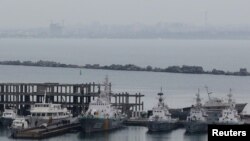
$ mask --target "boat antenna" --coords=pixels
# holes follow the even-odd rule
[[[205,86],[205,88],[207,92],[209,100],[211,100],[210,94],[211,96],[212,92],[211,91],[210,93],[207,86]]]

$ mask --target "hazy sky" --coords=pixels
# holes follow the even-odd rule
[[[0,0],[0,28],[13,27],[19,28],[20,27],[30,27],[47,26],[51,21],[60,22],[64,20],[66,25],[87,24],[93,22],[99,22],[105,24],[129,24],[133,23],[154,24],[159,22],[176,23],[184,23],[200,25],[204,25],[206,10],[207,14],[208,24],[217,25],[227,25],[250,24],[250,0]]]

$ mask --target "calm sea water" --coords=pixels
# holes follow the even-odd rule
[[[130,63],[142,66],[150,65],[158,67],[166,67],[172,65],[199,65],[210,70],[213,68],[235,71],[242,67],[250,68],[249,62],[250,40],[176,40],[150,39],[146,40],[130,39],[131,40],[123,39],[49,39],[0,39],[0,60],[11,60],[15,59],[26,60],[51,60],[75,64],[83,65],[88,63],[93,64],[95,63],[103,65],[118,64],[126,64]]]
[[[146,128],[144,127],[137,127],[131,126],[129,127],[125,127],[121,129],[114,131],[101,133],[87,134],[81,132],[77,133],[70,133],[62,135],[57,137],[53,137],[48,139],[43,139],[43,141],[83,141],[81,140],[88,141],[167,141],[165,140],[172,141],[183,141],[181,140],[190,141],[206,141],[207,139],[207,135],[205,134],[201,134],[189,135],[185,134],[185,130],[183,129],[179,129],[166,133],[148,133]],[[8,137],[11,133],[7,130],[3,129],[0,132],[0,140],[3,141],[15,141],[19,139],[12,139]],[[30,141],[28,140],[23,139],[19,141]]]
[[[0,60],[12,60],[16,59],[21,60],[50,60],[76,64],[96,63],[103,64],[124,64],[131,63],[143,66],[148,65],[164,67],[171,65],[200,65],[207,69],[218,68],[235,71],[242,67],[250,68],[249,61],[250,41],[244,40],[245,41],[235,40],[231,41],[217,40],[142,40],[74,40],[46,39],[42,40],[36,39],[26,39],[22,40],[16,39],[0,39]],[[72,83],[97,82],[102,82],[105,76],[108,75],[112,83],[112,88],[113,92],[119,92],[140,93],[145,94],[144,101],[146,111],[157,103],[156,95],[162,86],[169,107],[177,108],[192,105],[195,101],[195,94],[200,87],[203,101],[207,100],[207,96],[204,87],[206,85],[214,92],[213,96],[226,98],[230,88],[232,88],[234,96],[237,102],[250,102],[250,86],[250,77],[228,76],[183,74],[163,73],[145,72],[100,70],[82,69],[82,75],[79,75],[80,69],[61,68],[25,67],[23,66],[0,66],[0,82],[49,82]],[[128,127],[111,133],[101,133],[93,135],[86,135],[81,133],[65,135],[51,138],[45,140],[58,140],[62,141],[71,140],[85,140],[90,141],[109,140],[114,141],[118,140],[125,141],[156,141],[160,140],[179,141],[207,141],[207,135],[197,135],[189,136],[184,134],[185,130],[181,129],[175,130],[169,133],[157,134],[148,134],[146,128],[142,127]],[[12,140],[7,137],[8,131],[0,129],[0,140],[7,141]],[[250,110],[248,105],[245,110],[249,114]]]

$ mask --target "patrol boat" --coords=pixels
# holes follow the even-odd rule
[[[83,132],[87,132],[88,133],[92,132],[105,131],[121,128],[124,120],[125,120],[125,116],[117,109],[111,105],[111,101],[110,94],[111,94],[110,87],[108,80],[108,76],[107,78],[106,76],[104,84],[104,88],[103,92],[102,89],[99,97],[91,102],[90,102],[88,110],[83,114],[79,116],[79,121],[81,125],[82,129]]]
[[[208,101],[207,101],[203,104],[203,108],[205,109],[208,116],[208,121],[213,122],[217,122],[219,117],[221,116],[222,110],[223,110],[231,105],[226,101],[222,99],[217,97],[211,96],[212,92],[209,91],[207,86],[205,87],[207,92],[208,97]],[[193,107],[186,107],[182,109],[184,111],[182,112],[173,112],[172,115],[177,117],[181,115],[183,115],[184,119],[186,119],[186,118],[190,112],[190,109]],[[248,103],[235,103],[235,111],[236,109],[238,113],[242,113],[242,112],[247,104]]]
[[[207,124],[208,124],[207,120],[207,116],[206,112],[202,106],[201,101],[200,95],[199,93],[199,89],[198,92],[196,95],[196,105],[192,107],[190,111],[190,115],[187,117],[187,121],[185,126],[186,128],[186,133],[200,133],[207,132],[208,127]]]
[[[209,100],[205,103],[204,104],[203,106],[207,113],[208,117],[208,121],[212,123],[213,123],[217,122],[220,116],[222,116],[222,112],[225,108],[226,109],[231,106],[232,98],[232,92],[231,88],[228,96],[229,98],[228,102],[222,99],[215,97],[211,97],[212,92],[209,92],[207,87],[204,88],[206,88]],[[243,107],[243,109],[241,110],[243,110],[247,103],[240,104],[236,104],[234,101],[234,107],[238,114],[239,112],[239,107]],[[231,102],[230,100],[231,99]]]
[[[223,111],[222,109],[222,114],[219,118],[219,122],[218,120],[217,124],[228,125],[240,125],[245,123],[241,120],[240,116],[235,108],[235,102],[233,102],[232,97],[231,90],[230,88],[230,93],[228,94],[228,98],[229,96],[228,102],[230,106],[226,108]]]
[[[170,114],[169,109],[167,105],[167,104],[164,103],[163,93],[161,92],[159,93],[158,94],[158,98],[159,100],[157,106],[155,106],[152,110],[153,115],[150,116],[148,122],[148,131],[151,132],[169,131],[176,128],[177,127],[177,123],[178,119],[173,119],[171,116],[171,112]]]

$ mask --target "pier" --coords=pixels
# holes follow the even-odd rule
[[[25,115],[29,113],[27,111],[33,103],[40,103],[43,102],[45,90],[46,92],[46,102],[50,102],[54,103],[61,104],[71,110],[73,115],[75,116],[79,115],[82,111],[86,111],[90,102],[96,97],[98,97],[102,89],[103,84],[99,84],[92,82],[94,83],[74,84],[47,83],[0,83],[0,111],[3,112],[5,108],[10,107],[16,107],[18,110],[18,114]],[[126,92],[122,93],[111,93],[111,101],[114,106],[122,110],[122,112],[130,116],[132,111],[140,111],[144,110],[144,104],[142,100],[143,94],[139,93],[134,94],[130,94]],[[111,83],[109,83],[110,87],[111,90]]]

